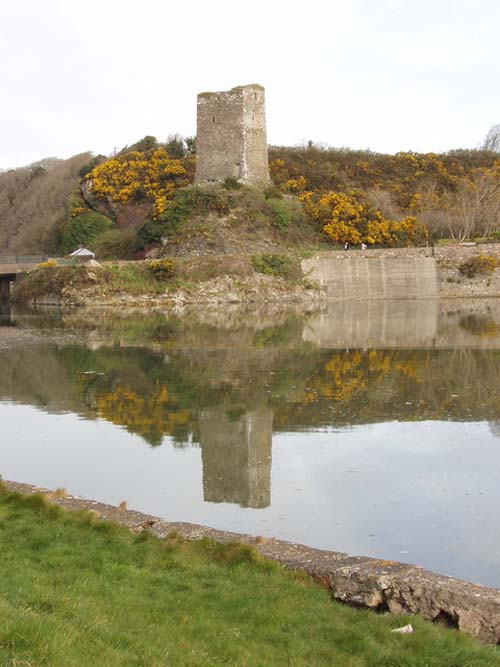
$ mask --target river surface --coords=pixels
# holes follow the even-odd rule
[[[189,521],[227,530],[275,537],[352,554],[402,561],[486,585],[500,587],[500,301],[478,300],[469,302],[388,301],[331,303],[323,312],[303,315],[287,312],[230,310],[173,315],[79,310],[62,315],[57,312],[5,312],[0,318],[0,473],[3,478],[51,488],[64,487],[68,493],[114,504],[126,501],[128,507],[176,521]]]

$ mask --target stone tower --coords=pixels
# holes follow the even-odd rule
[[[229,91],[199,94],[197,102],[196,173],[195,183],[224,181],[228,177],[235,178],[250,185],[265,185],[270,181],[268,163],[265,111],[265,92],[263,87],[257,84],[235,87]]]
[[[200,441],[202,452],[203,478],[203,499],[208,502],[223,502],[236,503],[243,507],[264,508],[270,506],[271,496],[271,469],[273,412],[266,408],[259,408],[245,413],[237,419],[230,419],[220,407],[201,411],[199,415]]]

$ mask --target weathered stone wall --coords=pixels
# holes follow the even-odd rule
[[[500,243],[487,244],[461,244],[423,248],[376,249],[321,252],[302,262],[304,272],[325,290],[327,298],[331,300],[356,299],[414,299],[440,297],[500,297],[500,267],[490,274],[468,278],[459,272],[460,265],[473,257],[481,254],[494,257],[500,262]]]
[[[320,253],[302,262],[303,269],[310,279],[318,283],[326,291],[327,299],[359,299],[426,298],[438,296],[438,281],[435,261],[425,249],[386,249],[388,250],[342,251]]]
[[[242,179],[249,183],[259,183],[264,184],[270,181],[268,159],[264,89],[260,87],[249,86],[243,88],[243,129],[244,135],[243,146],[244,154]]]
[[[229,91],[199,94],[197,106],[197,126],[196,183],[215,181],[222,181],[230,176],[250,184],[266,184],[269,180],[265,111],[265,96],[264,87],[255,84],[233,88]]]

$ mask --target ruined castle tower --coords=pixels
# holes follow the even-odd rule
[[[203,478],[203,497],[206,502],[223,502],[236,503],[243,507],[262,508],[269,507],[271,500],[271,469],[273,412],[266,408],[257,408],[234,419],[229,418],[222,408],[212,408],[201,411],[199,415],[200,441],[202,452]]]
[[[196,171],[195,183],[224,181],[228,176],[252,185],[264,185],[270,181],[269,173],[265,113],[265,92],[262,86],[254,84],[234,88],[229,91],[212,93],[202,93],[198,95],[197,108]]]

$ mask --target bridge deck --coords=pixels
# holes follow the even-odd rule
[[[42,255],[11,255],[7,256],[0,256],[0,277],[15,276],[16,274],[23,273],[30,270],[36,265],[41,263],[47,260],[47,257]]]

